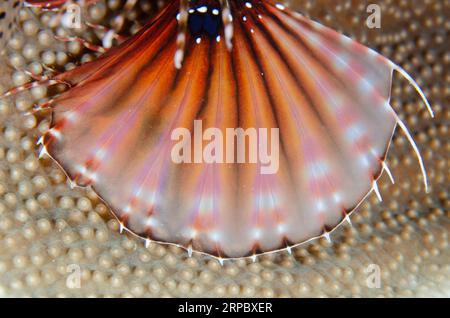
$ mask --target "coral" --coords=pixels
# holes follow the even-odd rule
[[[430,194],[424,192],[417,161],[404,135],[399,130],[395,135],[388,157],[388,164],[396,180],[393,186],[384,174],[379,183],[383,203],[372,194],[351,217],[352,225],[343,225],[331,235],[331,243],[323,238],[293,249],[291,255],[286,252],[262,256],[252,260],[225,261],[222,265],[211,257],[194,254],[190,258],[183,249],[156,244],[145,246],[141,240],[119,233],[119,225],[102,202],[88,189],[70,188],[64,174],[54,162],[45,157],[38,160],[39,149],[35,144],[41,134],[45,132],[49,123],[48,113],[24,115],[38,99],[46,98],[47,88],[39,87],[0,102],[0,296],[195,296],[242,297],[265,296],[269,297],[344,296],[450,296],[450,254],[448,233],[450,228],[449,157],[448,124],[450,113],[447,103],[450,96],[450,52],[448,46],[450,1],[379,1],[382,14],[381,29],[368,29],[365,24],[367,1],[333,0],[311,1],[290,0],[290,5],[323,23],[357,39],[400,64],[421,84],[434,108],[436,119],[430,119],[418,96],[407,82],[398,76],[394,80],[392,104],[413,133],[423,155],[429,178]],[[52,31],[64,36],[66,29],[50,29],[46,26],[52,13],[40,13],[22,9],[20,29],[11,39],[1,69],[0,90],[28,81],[27,73],[12,70],[8,63],[19,69],[26,65],[37,74],[44,71],[39,61],[55,69],[69,69],[76,63],[95,58],[95,54],[83,48],[79,42],[59,43],[52,38]],[[120,1],[111,0],[92,6],[86,13],[94,21],[108,20],[118,16]],[[137,7],[125,14],[130,21],[150,10],[149,1],[141,1]],[[81,277],[80,287],[73,283],[72,279],[79,269]],[[129,22],[124,25],[133,33],[140,25]],[[379,270],[380,276],[379,289],[373,276]],[[81,35],[95,42],[95,33]],[[48,88],[53,92],[59,88]]]

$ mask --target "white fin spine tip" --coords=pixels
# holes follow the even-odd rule
[[[70,189],[71,189],[73,190],[76,186],[75,182],[69,178],[67,179]]]
[[[418,148],[415,142],[406,126],[396,114],[395,115],[397,123],[398,124],[405,134],[417,157],[419,162],[420,167],[422,172],[425,189],[425,192],[428,193],[428,182],[426,170],[423,161],[422,157]]]
[[[287,251],[289,255],[292,255],[292,250],[290,246],[287,246],[286,248],[286,252]]]
[[[423,91],[415,80],[401,67],[392,62],[392,67],[404,77],[415,89],[420,96],[432,118],[435,116],[431,106]]]
[[[36,143],[36,145],[41,145],[39,144],[44,145],[43,141],[44,143],[44,136],[41,136]]]
[[[150,246],[151,242],[147,237],[145,240],[145,248],[148,248]]]
[[[193,251],[192,246],[193,245],[189,245],[187,249],[188,257],[191,258],[192,256]]]
[[[345,221],[351,226],[353,226],[351,221],[350,216],[351,215],[347,214],[345,216]]]
[[[385,161],[382,161],[382,165],[383,169],[387,173],[390,180],[392,184],[395,184],[395,180],[388,166]]]
[[[332,242],[329,232],[325,231],[323,235],[323,237],[328,241],[326,242],[330,243]]]
[[[49,154],[45,146],[46,145],[42,145],[42,147],[39,153],[38,158],[40,159],[44,157],[45,155],[49,156]]]
[[[376,181],[374,180],[372,184],[372,188],[376,195],[379,201],[382,202],[383,200],[380,192]]]

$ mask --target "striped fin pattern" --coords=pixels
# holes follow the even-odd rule
[[[241,257],[285,248],[327,233],[342,221],[370,192],[382,170],[388,146],[396,125],[396,116],[389,104],[393,64],[375,52],[325,27],[270,1],[237,1],[229,1],[233,22],[232,50],[227,46],[222,28],[216,37],[186,33],[184,57],[180,68],[175,67],[174,58],[177,49],[179,1],[173,1],[154,19],[145,25],[137,34],[92,62],[84,64],[54,79],[72,84],[72,88],[54,99],[52,125],[41,141],[48,153],[59,162],[76,185],[93,187],[128,229],[148,239],[177,244],[220,257]],[[279,170],[273,174],[260,174],[261,163],[174,163],[170,156],[175,142],[170,138],[175,128],[183,128],[195,135],[193,123],[201,119],[203,132],[210,128],[279,128]]]

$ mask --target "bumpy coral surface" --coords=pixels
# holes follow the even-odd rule
[[[49,158],[38,159],[39,149],[35,144],[49,124],[49,112],[24,115],[36,101],[55,93],[58,87],[47,89],[41,86],[0,102],[0,296],[188,296],[248,297],[259,296],[275,297],[340,296],[450,296],[449,199],[449,145],[450,50],[448,45],[450,1],[376,1],[381,10],[381,28],[368,29],[365,21],[369,15],[366,1],[335,0],[305,1],[292,0],[288,4],[315,19],[372,47],[402,66],[421,84],[434,108],[436,119],[430,119],[417,94],[403,78],[395,77],[392,104],[411,130],[420,149],[428,172],[430,193],[424,193],[419,166],[405,136],[399,131],[395,134],[387,162],[397,182],[393,186],[385,174],[380,180],[381,204],[374,194],[351,216],[351,224],[345,224],[331,234],[331,242],[321,239],[293,249],[291,254],[284,252],[248,259],[219,262],[211,257],[194,254],[190,258],[184,250],[154,243],[146,246],[142,240],[120,233],[119,225],[102,202],[89,189],[71,188],[60,168]],[[75,31],[49,27],[53,13],[27,10],[21,10],[19,31],[10,40],[1,63],[1,90],[29,81],[28,74],[18,70],[27,68],[35,73],[45,73],[50,68],[60,71],[94,58],[95,54],[77,42],[63,43],[54,39],[53,34],[65,36]],[[132,10],[123,10],[120,1],[110,0],[91,7],[83,13],[90,21],[112,25],[124,17],[122,33],[132,33],[139,28],[139,21],[155,10],[149,1],[140,1]],[[97,36],[91,31],[78,34],[98,44]]]

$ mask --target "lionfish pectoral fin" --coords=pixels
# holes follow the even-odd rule
[[[147,241],[158,240],[186,247],[189,255],[194,251],[215,254],[222,263],[224,258],[250,256],[285,248],[323,235],[327,240],[332,229],[350,214],[371,190],[379,194],[376,181],[385,167],[385,155],[399,118],[389,104],[393,64],[375,52],[321,25],[270,2],[257,1],[249,5],[226,0],[222,2],[223,25],[231,26],[222,30],[217,38],[207,35],[191,36],[188,29],[189,16],[177,15],[179,1],[170,2],[158,17],[147,24],[134,36],[95,60],[57,77],[69,81],[75,86],[54,99],[51,131],[41,141],[77,184],[92,186],[130,230],[145,237]],[[251,154],[251,146],[245,147],[246,156],[238,156],[238,142],[231,147],[231,156],[223,149],[239,132],[244,132],[246,140],[256,140],[267,151]],[[218,14],[202,7],[199,14]],[[182,1],[182,12],[187,9],[188,1]]]

